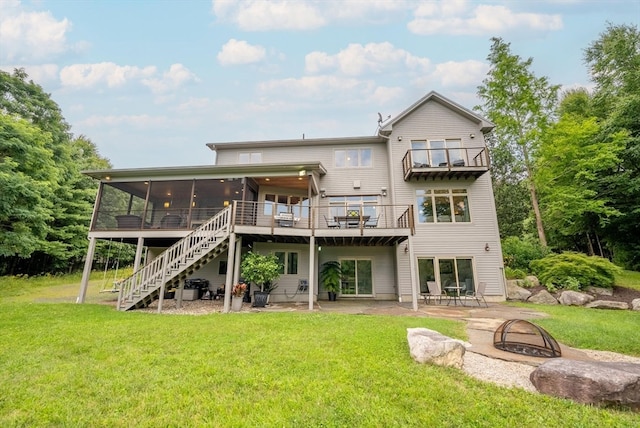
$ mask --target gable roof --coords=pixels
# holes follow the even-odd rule
[[[434,91],[431,91],[412,105],[403,111],[386,124],[380,129],[380,133],[387,135],[391,133],[394,124],[398,123],[417,109],[427,102],[434,101],[455,112],[479,124],[482,132],[487,132],[493,129],[496,125],[485,118],[449,99]]]

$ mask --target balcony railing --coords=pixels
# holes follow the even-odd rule
[[[306,204],[283,204],[243,201],[233,201],[234,208],[231,224],[235,226],[243,226],[266,227],[274,230],[277,228],[281,234],[287,234],[288,230],[297,229],[317,230],[329,229],[346,233],[359,233],[363,230],[386,229],[407,229],[413,233],[414,228],[413,211],[409,205],[363,204],[333,205],[310,206]],[[125,211],[105,210],[97,212],[96,220],[92,231],[180,231],[194,229],[204,222],[207,215],[213,216],[225,207],[218,209],[210,208],[201,212],[192,209],[191,216],[181,215],[180,210],[168,210],[157,218],[143,219],[142,213],[134,210]]]
[[[487,147],[479,147],[477,148],[450,148],[428,149],[412,149],[407,152],[403,159],[403,172],[405,180],[427,178],[433,179],[446,177],[455,178],[464,178],[473,177],[477,178],[488,171],[490,167],[490,162]]]

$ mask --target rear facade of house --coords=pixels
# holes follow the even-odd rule
[[[135,274],[121,283],[118,307],[123,310],[145,307],[158,298],[160,310],[169,289],[180,288],[190,279],[207,280],[210,289],[228,289],[240,279],[240,259],[247,251],[276,255],[282,266],[276,289],[271,293],[270,302],[307,302],[311,310],[315,302],[328,299],[320,284],[319,272],[324,261],[339,261],[345,271],[340,298],[410,301],[415,309],[429,282],[440,290],[455,286],[464,293],[483,288],[486,300],[504,301],[504,278],[500,244],[485,137],[494,126],[484,118],[432,91],[394,118],[382,122],[375,136],[291,140],[212,143],[207,146],[215,152],[215,163],[203,166],[89,171],[85,173],[101,181],[89,234],[90,243],[78,302],[84,301],[97,239],[136,244]],[[229,294],[225,294],[225,310],[229,310]]]

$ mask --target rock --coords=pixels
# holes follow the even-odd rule
[[[539,304],[545,304],[554,305],[558,304],[557,299],[546,290],[541,290],[536,294],[528,298],[527,302]]]
[[[542,364],[530,374],[530,380],[540,393],[573,400],[582,403],[602,406],[617,405],[627,406],[637,411],[640,410],[640,364],[621,362],[580,361],[557,358]]]
[[[514,300],[525,301],[531,296],[531,292],[517,285],[519,280],[507,280],[507,285],[506,289],[507,293],[507,300]]]
[[[613,289],[611,288],[589,286],[587,287],[586,287],[585,291],[598,295],[611,296],[613,296]]]
[[[585,305],[586,308],[607,309],[614,309],[629,310],[629,305],[625,302],[609,301],[603,300],[597,300],[592,302]]]
[[[640,311],[640,298],[635,298],[637,299],[633,299],[631,304],[632,310],[636,311]]]
[[[540,282],[538,278],[535,276],[526,276],[525,281],[529,282],[530,283],[532,287],[538,287],[540,286]]]
[[[443,366],[454,367],[461,369],[464,361],[465,347],[462,341],[445,336],[436,331],[424,328],[407,328],[407,338],[410,350],[411,357],[418,363],[430,363]]]
[[[593,296],[587,294],[574,291],[567,290],[562,292],[560,296],[559,301],[562,305],[566,305],[581,306],[586,304],[594,300]]]

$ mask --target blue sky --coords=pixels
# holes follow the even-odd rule
[[[640,24],[640,0],[437,1],[352,0],[332,1],[204,0],[162,1],[140,0],[22,0],[0,0],[0,68],[8,72],[20,66],[59,104],[75,135],[87,135],[116,168],[195,165],[212,164],[214,155],[204,144],[233,141],[308,138],[372,135],[376,130],[378,114],[394,116],[432,89],[469,108],[477,104],[476,89],[486,75],[491,36],[502,37],[521,58],[534,57],[533,72],[565,87],[591,86],[582,58],[584,48],[606,30],[606,24]]]

